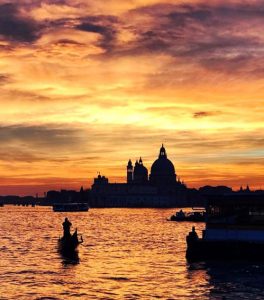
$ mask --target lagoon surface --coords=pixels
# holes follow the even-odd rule
[[[203,262],[189,264],[185,258],[186,247],[185,236],[194,224],[199,234],[204,227],[204,223],[185,223],[169,222],[165,220],[177,210],[175,209],[92,209],[88,212],[80,213],[54,213],[50,207],[27,207],[5,206],[0,209],[0,299],[152,299],[264,299],[264,264],[240,262]],[[83,236],[84,242],[79,248],[79,262],[63,258],[57,251],[57,240],[62,231],[61,223],[66,215]]]

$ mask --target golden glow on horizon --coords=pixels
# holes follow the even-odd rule
[[[7,10],[5,4],[0,4],[0,13],[19,26],[20,30],[0,28],[0,87],[1,91],[0,110],[1,163],[0,168],[0,193],[20,193],[43,191],[51,187],[77,187],[81,185],[89,186],[93,177],[100,171],[112,181],[125,181],[127,160],[142,156],[148,169],[156,158],[161,142],[165,143],[169,157],[175,165],[177,173],[189,186],[226,184],[236,188],[248,184],[259,189],[263,183],[263,148],[264,84],[262,64],[264,39],[261,30],[263,21],[258,14],[258,2],[253,2],[248,12],[242,1],[214,1],[209,3],[202,1],[183,1],[140,0],[136,1],[86,1],[70,0],[60,4],[43,3],[38,6],[29,0],[28,5],[14,2]]]

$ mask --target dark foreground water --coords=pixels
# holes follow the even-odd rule
[[[264,264],[253,263],[231,262],[227,263],[219,262],[188,264],[185,258],[186,245],[185,240],[186,234],[194,224],[200,233],[203,228],[203,224],[169,222],[165,220],[176,210],[167,209],[93,209],[86,213],[53,213],[50,208],[37,207],[33,208],[5,206],[0,211],[0,299],[133,299],[264,299]],[[74,226],[83,234],[84,242],[79,249],[79,262],[63,258],[57,251],[57,239],[61,232],[61,224],[65,216],[69,217]]]

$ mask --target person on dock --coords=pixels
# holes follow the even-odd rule
[[[71,237],[70,231],[70,227],[72,226],[71,222],[69,221],[67,217],[66,217],[62,225],[63,225],[63,229],[64,233],[63,237],[66,238]]]
[[[198,236],[195,230],[195,225],[194,227],[193,225],[192,230],[193,231],[189,232],[189,237],[194,240],[197,240],[198,238]]]

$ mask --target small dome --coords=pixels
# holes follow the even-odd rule
[[[141,163],[136,163],[134,169],[134,173],[144,174],[148,173],[148,171],[146,167]]]

